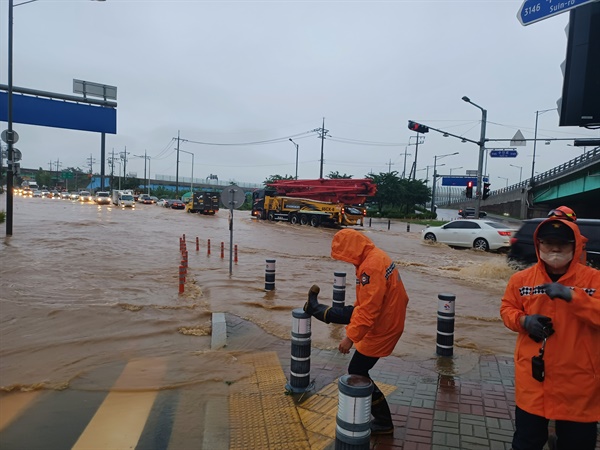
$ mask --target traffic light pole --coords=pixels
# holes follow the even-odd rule
[[[479,147],[479,158],[478,163],[476,199],[475,214],[475,218],[479,218],[483,187],[483,163],[485,151],[485,136],[486,132],[487,112],[484,108],[479,107],[482,112],[482,119],[480,140]]]
[[[462,100],[472,105],[481,110],[482,114],[481,129],[480,139],[478,143],[479,147],[479,152],[477,176],[476,196],[475,211],[475,218],[479,218],[481,199],[482,199],[483,165],[485,150],[485,140],[487,116],[487,110],[472,102],[467,96],[463,96]]]

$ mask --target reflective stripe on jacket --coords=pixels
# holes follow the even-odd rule
[[[405,289],[395,265],[389,256],[383,251],[375,246],[373,242],[360,231],[349,229],[345,229],[338,232],[333,238],[331,256],[335,259],[350,263],[355,266],[357,282],[356,289],[356,298],[350,324],[346,328],[346,335],[352,341],[359,352],[369,357],[383,357],[391,354],[403,332],[408,299]]]
[[[600,421],[600,271],[579,263],[585,241],[575,223],[565,221],[573,230],[575,237],[574,255],[567,272],[557,282],[572,289],[572,300],[568,302],[558,298],[552,300],[546,294],[541,285],[552,282],[539,255],[537,240],[537,229],[534,235],[534,242],[539,262],[534,266],[514,274],[510,279],[503,297],[500,311],[504,324],[510,329],[519,333],[514,353],[515,365],[515,403],[523,410],[549,419],[588,422]],[[532,377],[532,357],[538,355],[542,343],[535,343],[518,321],[523,315],[540,314],[551,318],[555,333],[548,338],[544,351],[545,379],[542,383]]]

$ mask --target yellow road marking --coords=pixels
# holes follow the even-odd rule
[[[3,395],[0,399],[0,430],[2,430],[16,419],[39,395],[41,391],[32,391],[30,392],[20,392]]]
[[[161,358],[151,358],[149,359],[135,360],[128,363],[123,372],[102,404],[74,446],[72,450],[111,450],[134,449],[138,442],[155,399],[158,393],[158,383],[163,379],[166,368],[166,361]]]

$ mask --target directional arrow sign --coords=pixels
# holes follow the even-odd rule
[[[490,152],[490,157],[515,157],[519,154],[518,153],[515,149],[492,149]]]
[[[517,15],[518,19],[522,25],[526,26],[539,21],[567,11],[583,5],[585,4],[594,2],[599,0],[524,0],[524,1]]]

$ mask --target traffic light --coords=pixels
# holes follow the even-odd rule
[[[489,197],[490,189],[490,183],[484,183],[483,186],[482,199],[484,200],[488,198]]]
[[[408,123],[408,128],[413,131],[415,131],[418,133],[428,133],[430,128],[426,126],[409,120]]]
[[[467,182],[466,193],[466,198],[472,198],[473,194],[473,181],[469,181]]]

